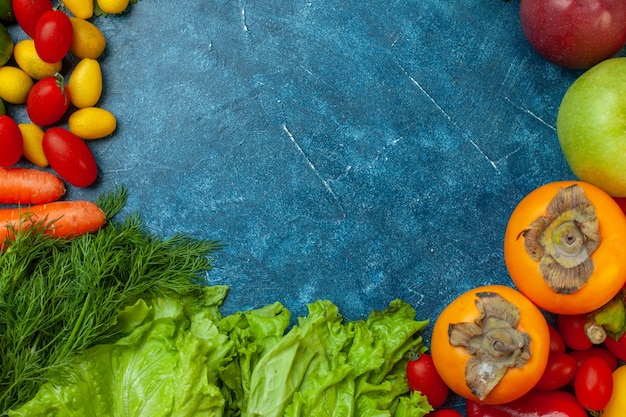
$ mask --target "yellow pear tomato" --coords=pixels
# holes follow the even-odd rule
[[[22,134],[24,146],[23,149],[23,155],[27,160],[36,165],[42,167],[47,167],[49,164],[47,159],[44,153],[42,144],[44,133],[42,128],[32,123],[20,123],[18,126]]]
[[[68,123],[68,127],[70,131],[79,137],[86,140],[97,139],[105,137],[113,133],[116,128],[116,117],[108,110],[96,107],[86,107],[75,111],[69,116]]]
[[[22,69],[14,66],[5,65],[5,66],[0,67],[0,99],[12,104],[25,104],[28,94],[34,83],[33,79]]]
[[[73,30],[73,40],[70,50],[77,58],[91,58],[96,59],[103,53],[106,47],[106,40],[99,28],[88,20],[75,17],[70,17]]]
[[[623,417],[626,410],[626,365],[622,365],[613,372],[613,391],[609,402],[605,407],[602,413],[602,417]]]
[[[101,96],[103,85],[101,66],[96,59],[88,58],[83,58],[74,68],[69,77],[68,86],[71,92],[70,100],[75,107],[80,108],[92,107],[97,103]]]
[[[88,19],[92,17],[94,12],[94,5],[92,0],[63,0],[63,3],[73,16],[83,19]]]
[[[129,4],[129,0],[97,0],[97,3],[101,10],[106,13],[113,14],[119,14],[125,11]]]
[[[15,44],[13,55],[18,66],[34,79],[39,80],[43,78],[54,76],[55,72],[60,72],[62,68],[62,61],[58,61],[53,63],[48,63],[41,59],[37,53],[33,39],[24,39]]]

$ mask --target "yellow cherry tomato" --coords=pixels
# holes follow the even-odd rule
[[[83,58],[75,67],[70,76],[68,82],[68,86],[71,93],[70,98],[72,104],[78,108],[92,107],[97,103],[101,96],[103,86],[101,66],[97,60],[90,58]]]
[[[106,39],[98,27],[89,21],[87,20],[75,17],[70,17],[73,30],[73,38],[70,50],[77,58],[91,58],[96,59],[103,53],[106,47]]]
[[[605,407],[601,415],[603,417],[623,417],[626,410],[626,365],[622,365],[613,372],[613,391],[609,402]]]
[[[94,5],[92,0],[63,0],[63,3],[73,16],[83,19],[88,19],[92,17],[94,12]]]
[[[49,164],[43,150],[42,143],[44,132],[40,127],[32,123],[23,123],[18,125],[22,134],[24,146],[23,149],[23,154],[26,159],[37,166],[43,167],[47,167]]]
[[[108,110],[96,107],[88,107],[77,110],[70,115],[68,119],[68,127],[70,131],[79,137],[87,140],[103,138],[113,133],[116,128],[116,117]]]
[[[0,68],[0,99],[12,104],[25,104],[28,94],[34,83],[33,79],[23,70],[20,68],[6,65],[1,67]]]
[[[129,0],[97,0],[97,3],[101,10],[107,13],[112,14],[119,14],[125,11],[129,4]]]
[[[49,63],[42,60],[37,53],[33,39],[24,39],[15,44],[13,55],[18,66],[28,74],[32,78],[39,80],[43,78],[54,76],[55,72],[60,72],[62,68],[62,60],[54,63]]]

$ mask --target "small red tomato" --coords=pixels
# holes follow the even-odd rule
[[[49,126],[59,121],[66,112],[69,107],[70,101],[70,92],[66,83],[61,75],[59,74],[53,77],[46,77],[36,82],[28,93],[26,104],[27,114],[33,123],[40,126]]]
[[[439,409],[432,412],[428,413],[428,417],[463,417],[461,413],[453,409]]]
[[[566,353],[549,353],[548,362],[541,378],[536,385],[535,389],[546,391],[552,391],[563,387],[573,380],[577,370],[578,365],[575,358]]]
[[[566,349],[565,343],[562,336],[554,326],[550,325],[549,324],[550,340],[550,353],[565,353]]]
[[[16,20],[18,24],[26,34],[32,38],[35,33],[35,27],[39,18],[44,12],[54,9],[51,0],[12,0],[12,9]]]
[[[33,38],[36,51],[40,58],[44,61],[50,63],[60,62],[67,54],[71,47],[73,39],[73,29],[71,21],[65,13],[59,10],[48,10],[41,15],[36,24]]]
[[[626,215],[626,197],[613,197],[613,199],[617,202],[620,207],[624,212]]]
[[[608,365],[612,372],[617,368],[618,360],[616,356],[607,349],[599,347],[593,347],[583,350],[575,350],[568,353],[577,360],[577,366],[581,365],[583,361],[591,357],[598,357],[604,360]]]
[[[583,407],[589,410],[600,412],[608,403],[613,391],[613,376],[608,364],[602,359],[598,357],[591,357],[582,362],[576,374],[574,384],[574,388],[576,397]]]
[[[23,148],[23,138],[18,125],[10,116],[4,115],[0,115],[0,149],[3,149],[0,153],[0,166],[10,166],[16,164],[22,156]]]
[[[582,350],[590,348],[593,344],[586,335],[585,328],[586,314],[564,315],[562,314],[557,316],[557,323],[558,329],[566,345],[570,348],[576,350]]]
[[[617,341],[608,336],[605,340],[604,344],[609,351],[619,359],[626,362],[626,334],[620,337]]]
[[[98,168],[93,154],[86,143],[80,138],[67,130],[60,127],[52,127],[45,132],[42,141],[42,145],[44,153],[51,167],[60,176],[69,183],[77,187],[86,187],[94,183],[98,174]]]
[[[406,373],[407,381],[411,391],[418,391],[427,398],[430,405],[435,409],[441,407],[445,402],[449,393],[449,389],[441,377],[437,372],[431,356],[423,352],[417,359],[408,361]]]

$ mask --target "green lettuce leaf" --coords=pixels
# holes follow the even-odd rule
[[[60,375],[51,382],[42,385],[35,398],[20,408],[9,412],[10,417],[32,416],[120,417],[129,416],[141,417],[176,416],[182,417],[203,416],[223,416],[225,399],[218,385],[218,365],[231,350],[231,344],[225,335],[221,334],[217,326],[215,305],[203,303],[221,303],[220,295],[225,296],[224,288],[208,286],[204,301],[169,298],[159,298],[150,303],[141,300],[119,314],[117,326],[130,331],[128,335],[111,344],[97,345],[76,358],[70,371]]]
[[[115,331],[125,335],[113,343],[97,345],[76,358],[70,369],[42,386],[34,398],[18,409],[9,412],[9,417],[96,417],[157,416],[192,417],[198,416],[257,417],[387,417],[422,417],[433,409],[420,393],[410,393],[405,373],[409,352],[422,352],[426,349],[419,334],[429,321],[416,321],[413,307],[396,299],[384,311],[373,311],[366,320],[344,321],[336,305],[324,299],[308,305],[308,315],[299,319],[290,329],[291,313],[280,303],[222,317],[219,309],[227,293],[227,287],[208,287],[202,297],[162,297],[149,301],[141,299],[118,314]]]
[[[235,313],[222,319],[219,326],[221,331],[225,333],[234,344],[234,348],[229,361],[220,368],[220,376],[225,388],[223,390],[225,396],[228,400],[227,405],[230,411],[230,415],[239,416],[241,410],[246,408],[248,399],[250,394],[251,378],[254,369],[263,353],[270,349],[282,339],[290,322],[291,316],[289,311],[280,303],[274,303],[258,309]]]
[[[283,335],[289,320],[286,309],[278,303],[259,309],[226,317],[219,326],[235,344],[235,352],[229,363],[222,368],[221,379],[230,389],[231,409],[243,417],[368,416],[422,416],[432,410],[424,397],[418,394],[410,395],[405,372],[408,351],[425,351],[419,332],[427,325],[429,321],[416,321],[414,308],[399,300],[393,300],[385,311],[374,311],[366,320],[345,322],[334,304],[326,300],[321,300],[309,305],[309,314]]]

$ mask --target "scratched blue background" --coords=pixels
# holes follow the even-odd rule
[[[91,198],[124,183],[131,193],[126,211],[140,211],[148,229],[167,236],[177,233],[220,240],[228,246],[218,253],[209,281],[232,287],[223,311],[228,313],[282,301],[295,316],[306,314],[306,304],[322,297],[334,301],[349,320],[363,318],[373,309],[383,309],[395,297],[412,303],[421,318],[435,318],[445,304],[467,289],[486,283],[511,284],[503,261],[502,240],[509,214],[524,195],[545,182],[573,178],[561,154],[554,127],[561,96],[581,72],[558,68],[540,58],[527,44],[518,21],[518,1],[484,0],[263,0],[141,0],[124,15],[93,20],[108,38],[107,50],[101,61],[105,82],[101,105],[118,116],[118,129],[112,137],[90,143],[100,167],[99,183],[87,189],[69,189],[67,198]]]

